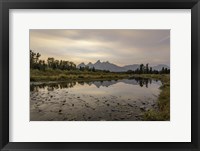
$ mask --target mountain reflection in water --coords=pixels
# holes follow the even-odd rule
[[[38,91],[40,89],[47,87],[48,89],[48,91],[53,91],[55,89],[71,88],[75,86],[76,84],[85,85],[89,85],[89,86],[93,84],[94,85],[98,88],[102,87],[101,86],[105,87],[109,87],[110,86],[119,83],[117,82],[122,82],[126,84],[139,85],[141,87],[145,86],[144,87],[148,88],[148,85],[151,84],[153,83],[151,82],[157,83],[161,85],[161,82],[157,80],[147,79],[140,78],[136,78],[134,79],[130,79],[114,80],[102,81],[104,80],[98,81],[73,81],[61,82],[43,83],[39,82],[35,82],[30,85],[30,91]]]
[[[99,121],[103,120],[110,121],[129,121],[142,120],[142,115],[144,111],[157,108],[156,100],[160,92],[159,88],[162,82],[150,79],[134,78],[136,79],[125,79],[105,81],[85,81],[55,82],[47,83],[35,82],[31,83],[30,88],[30,120],[33,121]]]

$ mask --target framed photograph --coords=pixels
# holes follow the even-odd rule
[[[143,0],[111,0],[105,1],[101,0],[81,1],[59,0],[0,0],[0,31],[1,35],[0,44],[0,78],[1,134],[0,146],[1,150],[119,150],[152,150],[156,149],[163,150],[200,150],[199,141],[199,107],[200,109],[198,92],[199,86],[199,26],[200,4],[198,0],[163,1],[151,0],[147,1]]]

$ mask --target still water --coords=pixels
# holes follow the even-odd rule
[[[99,81],[88,81],[90,82],[82,81],[67,82],[55,83],[57,82],[49,83],[31,83],[30,90],[30,120],[33,121],[138,121],[142,120],[142,114],[146,111],[153,109],[157,109],[157,98],[160,92],[159,88],[162,84],[161,82],[149,79],[121,79],[123,80]]]

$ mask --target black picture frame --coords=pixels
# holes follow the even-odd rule
[[[0,149],[6,151],[10,150],[14,151],[27,150],[92,150],[138,150],[142,151],[149,150],[153,150],[188,151],[190,150],[195,151],[200,151],[200,127],[200,104],[199,99],[200,93],[198,94],[200,83],[199,77],[200,73],[200,12],[200,4],[199,0],[0,0]],[[89,142],[85,143],[81,142],[75,142],[71,143],[67,142],[55,142],[51,143],[43,142],[42,143],[36,142],[33,143],[29,142],[9,142],[9,9],[191,9],[191,47],[192,59],[191,65],[192,73],[191,71],[192,82],[191,80],[192,108],[191,118],[192,120],[191,125],[192,129],[191,134],[192,137],[191,142],[173,142],[175,143],[167,142],[160,143],[158,142],[143,142],[131,143],[125,142],[121,143],[113,142],[105,143],[107,142],[97,142],[93,143]]]

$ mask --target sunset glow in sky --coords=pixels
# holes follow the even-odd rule
[[[98,60],[104,61],[108,61],[117,65],[121,66],[133,64],[148,63],[151,65],[163,64],[170,65],[170,30],[146,30],[124,29],[83,29],[79,30],[51,29],[30,29],[30,49],[41,54],[41,59],[45,59],[45,60],[49,57],[54,57],[55,59],[72,61],[78,65],[78,64],[83,62],[87,64],[89,62],[95,63]]]

